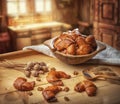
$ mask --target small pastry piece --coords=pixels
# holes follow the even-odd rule
[[[62,81],[59,79],[63,78],[66,78],[67,79],[71,77],[71,76],[65,73],[65,72],[53,70],[50,70],[50,71],[46,77],[47,81],[50,83],[55,84],[56,83],[58,85],[63,85]]]
[[[31,81],[33,82],[26,82],[22,84],[22,89],[20,90],[24,91],[28,91],[33,90],[33,89],[35,85],[35,81]]]
[[[96,94],[97,89],[96,85],[92,82],[87,80],[84,81],[77,84],[76,85],[74,89],[75,91],[80,92],[86,91],[87,95],[90,96],[95,96]]]
[[[83,55],[91,53],[93,51],[92,47],[88,44],[83,44],[85,45],[82,45],[78,48],[76,53],[78,54],[76,55]]]
[[[85,80],[83,81],[85,88],[90,87],[92,86],[93,88],[93,86],[96,87],[94,83],[93,82],[88,80]]]
[[[57,38],[54,42],[54,46],[57,50],[57,44],[59,44],[59,42],[63,41],[59,38]]]
[[[96,89],[98,89],[94,86],[95,87],[92,86],[85,89],[85,90],[88,96],[92,96],[96,95]]]
[[[63,32],[59,37],[59,39],[63,40],[68,37],[68,33],[67,32]]]
[[[59,52],[62,52],[63,54],[67,54],[67,50],[65,49]]]
[[[62,71],[56,71],[57,73],[56,74],[58,78],[64,78],[69,79],[71,76]]]
[[[13,86],[18,90],[22,90],[22,84],[28,81],[26,80],[28,79],[26,79],[22,77],[19,77],[14,81]]]
[[[61,86],[65,85],[63,84],[62,80],[58,80],[56,81],[50,82],[52,85]]]
[[[74,90],[78,92],[82,92],[85,91],[85,87],[83,83],[81,81],[79,84],[78,82],[74,88]]]
[[[73,32],[73,36],[72,34],[71,36],[74,41],[79,37],[82,36],[74,33]]]
[[[59,51],[64,50],[65,49],[73,43],[74,42],[68,39],[65,39],[61,41],[57,44],[56,43],[56,47],[55,48]]]
[[[57,101],[57,97],[56,99],[55,95],[62,90],[61,87],[57,86],[50,86],[46,87],[42,92],[43,97],[44,95],[45,100],[49,102],[53,102]]]
[[[97,45],[95,38],[93,35],[90,35],[86,37],[85,41],[89,44],[95,49],[96,49]]]
[[[96,95],[97,86],[96,88],[96,86],[93,82],[86,80],[84,81],[83,81],[85,88],[85,90],[88,95],[88,96],[92,96]]]
[[[78,46],[85,45],[86,43],[85,38],[81,36],[79,36],[78,38],[77,36],[76,42]]]
[[[67,50],[67,54],[75,55],[76,53],[76,45],[75,44],[71,44],[67,49],[66,52]]]
[[[68,40],[73,42],[75,40],[73,39],[71,34],[67,33],[68,34],[61,34],[59,38],[62,40],[67,39],[68,39]]]
[[[13,85],[17,90],[22,91],[28,91],[33,90],[35,85],[35,81],[29,82],[26,81],[28,80],[22,77],[18,77],[14,82]]]

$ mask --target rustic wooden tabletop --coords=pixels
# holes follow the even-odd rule
[[[4,54],[0,55],[0,60],[6,59],[17,63],[26,63],[30,61],[37,61],[39,62],[44,61],[50,67],[55,67],[57,71],[58,70],[59,70],[63,71],[72,76],[70,79],[62,79],[65,87],[66,86],[69,87],[70,90],[67,92],[63,91],[59,92],[56,96],[58,100],[58,102],[53,102],[56,104],[120,104],[120,85],[111,83],[107,81],[101,80],[94,81],[98,89],[97,88],[97,92],[96,96],[90,97],[84,92],[80,93],[74,91],[74,86],[79,82],[85,79],[82,75],[81,71],[84,69],[88,69],[93,68],[100,66],[104,66],[106,65],[83,65],[85,64],[79,65],[69,65],[62,62],[57,59],[49,57],[40,53],[34,51],[26,50],[24,51],[20,51]],[[43,75],[40,75],[41,81],[36,81],[36,80],[36,78],[34,77],[27,78],[29,82],[30,81],[35,81],[37,82],[36,83],[36,87],[32,91],[33,95],[29,96],[27,92],[24,92],[18,91],[13,87],[13,83],[16,78],[19,77],[24,77],[26,78],[25,76],[23,72],[23,69],[19,70],[15,70],[14,68],[9,69],[11,68],[0,67],[0,104],[49,104],[44,98],[42,95],[42,92],[37,90],[37,89],[39,86],[44,88],[49,85],[51,85],[47,82],[46,77],[46,75],[47,73]],[[106,66],[108,67],[109,67],[115,71],[120,74],[120,67],[116,66]],[[74,71],[78,71],[79,73],[78,75],[74,75],[73,73]],[[65,100],[64,97],[65,97],[69,98],[69,101]]]

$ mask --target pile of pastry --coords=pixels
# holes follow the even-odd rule
[[[46,101],[50,102],[54,102],[57,101],[57,98],[55,97],[57,93],[63,91],[67,92],[69,91],[69,87],[63,85],[65,84],[63,83],[62,79],[67,79],[71,78],[71,75],[68,74],[62,71],[55,70],[57,69],[55,68],[48,68],[46,63],[43,64],[43,62],[35,62],[35,64],[29,64],[34,66],[39,64],[40,66],[42,65],[43,67],[43,65],[47,67],[47,69],[50,69],[44,72],[46,72],[46,76],[45,77],[48,83],[50,83],[52,84],[46,87],[47,88],[37,87],[38,91],[42,91],[42,94]],[[84,91],[86,92],[88,96],[92,96],[96,95],[97,88],[95,84],[92,82],[88,80],[83,80],[85,81],[82,81],[74,85],[74,90],[78,92],[82,92]],[[18,77],[14,82],[13,85],[17,90],[22,91],[30,91],[34,90],[34,89],[36,85],[36,81],[31,81],[30,83],[27,79],[27,78],[22,77]],[[80,74],[77,72],[72,73],[75,75],[76,75]],[[26,75],[26,74],[24,75],[29,78],[32,77],[34,76],[27,76]],[[33,77],[39,78],[40,74],[37,76],[35,76]],[[27,69],[32,70],[32,68],[34,68],[34,67],[31,67],[29,68],[31,69],[27,68]],[[65,99],[69,100],[66,96]],[[39,70],[38,69],[38,67],[36,69],[36,66],[35,69]],[[26,68],[25,67],[25,72],[26,70]],[[31,94],[32,96],[32,93],[28,93]]]
[[[76,55],[83,55],[91,53],[96,50],[97,46],[97,45],[96,41],[93,35],[85,36],[84,36],[80,33],[78,29],[75,29],[71,31],[63,32],[54,42],[54,46],[56,50],[61,52],[65,54]]]

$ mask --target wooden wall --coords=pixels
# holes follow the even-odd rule
[[[52,0],[53,7],[51,8],[53,9],[52,14],[53,20],[60,21],[60,22],[64,22],[72,24],[76,24],[78,20],[78,5],[77,4],[79,0],[70,0],[72,1],[70,5],[64,5],[63,3],[63,7],[61,3],[61,6],[59,2],[58,1],[60,0]]]
[[[7,20],[7,15],[6,12],[7,14],[6,5],[6,0],[0,0],[0,25],[7,25],[6,18]]]

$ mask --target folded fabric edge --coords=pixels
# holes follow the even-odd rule
[[[27,46],[22,49],[24,50],[31,49],[35,51],[39,52],[52,57],[55,57],[53,53],[51,51],[46,45],[42,44],[40,45],[35,46],[37,45],[33,46],[35,45],[32,46]]]

